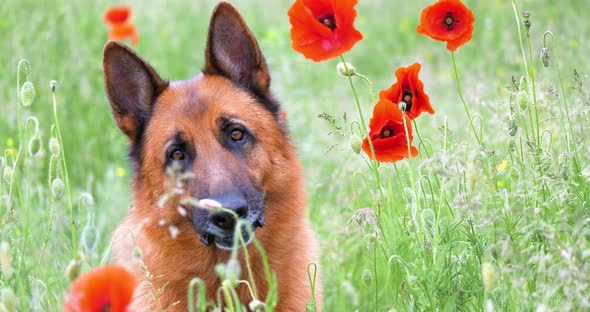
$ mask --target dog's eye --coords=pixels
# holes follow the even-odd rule
[[[245,136],[244,132],[242,130],[238,129],[233,129],[231,133],[231,139],[236,142],[238,142],[244,140]]]
[[[171,152],[170,157],[171,158],[169,159],[178,161],[186,159],[185,158],[185,152],[179,149],[175,149]]]

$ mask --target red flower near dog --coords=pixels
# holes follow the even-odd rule
[[[418,74],[421,68],[421,63],[415,63],[407,68],[403,67],[398,68],[395,73],[397,80],[389,89],[381,91],[379,95],[380,98],[384,98],[396,104],[403,102],[407,103],[406,110],[407,115],[411,120],[417,118],[423,111],[434,115],[434,111],[430,104],[429,97],[424,91],[424,86],[418,77]]]
[[[290,33],[292,41],[292,48],[301,53],[307,58],[317,62],[335,58],[350,50],[355,44],[363,38],[362,34],[354,28],[354,21],[356,17],[356,11],[354,7],[357,3],[357,0],[295,0],[288,12],[289,20],[292,26]]]
[[[136,27],[133,23],[129,21],[131,14],[131,8],[128,6],[113,6],[108,8],[103,17],[105,23],[109,25],[110,29],[108,33],[108,38],[112,40],[123,40],[130,39],[132,44],[132,45],[136,46],[139,41],[139,34]]]
[[[425,8],[422,12],[419,25],[417,27],[417,33],[428,36],[435,40],[447,42],[447,49],[454,52],[459,47],[471,40],[474,27],[473,26],[475,18],[471,10],[464,5],[460,0],[440,0],[434,4]]]
[[[69,291],[65,296],[64,309],[65,312],[100,312],[104,311],[117,312],[122,312],[127,311],[127,307],[131,301],[133,293],[137,285],[137,282],[134,276],[124,268],[118,265],[107,265],[95,268],[85,274],[78,277],[72,284]]]
[[[369,128],[369,136],[372,142],[375,154],[374,160],[385,162],[395,162],[408,157],[408,143],[404,126],[404,122],[402,118],[406,118],[406,124],[408,128],[408,133],[410,140],[410,144],[413,139],[410,121],[407,117],[403,116],[397,105],[385,98],[380,98],[373,111],[373,116],[370,121]],[[365,138],[362,145],[363,151],[371,158],[373,158],[368,138]],[[418,154],[418,150],[413,146],[411,146],[411,153],[410,157],[414,157]]]

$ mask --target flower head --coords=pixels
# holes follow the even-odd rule
[[[418,79],[418,74],[421,68],[420,63],[415,63],[408,67],[401,67],[397,69],[395,73],[397,80],[398,81],[389,88],[380,92],[379,97],[384,98],[394,103],[405,103],[405,111],[410,119],[414,119],[419,116],[422,112],[427,112],[434,115],[434,111],[430,104],[428,95],[424,91],[424,84]]]
[[[473,26],[475,18],[471,10],[464,5],[460,0],[440,0],[434,4],[425,8],[422,12],[419,25],[417,27],[417,33],[428,36],[435,40],[447,42],[447,48],[451,51],[455,51],[459,47],[471,40],[474,27]]]
[[[126,22],[130,17],[131,15],[131,8],[128,6],[123,5],[119,6],[112,6],[108,8],[103,17],[105,23],[110,24],[118,24]]]
[[[124,268],[118,265],[105,265],[94,269],[78,277],[72,284],[69,291],[65,296],[64,311],[69,312],[79,311],[90,312],[99,312],[103,311],[120,312],[127,311],[127,307],[131,301],[133,293],[137,285],[137,282],[134,276]]]
[[[110,29],[108,33],[108,38],[112,40],[123,40],[130,39],[133,46],[138,45],[139,39],[139,34],[137,30],[135,25],[130,21],[131,12],[131,8],[128,6],[112,6],[108,8],[103,17],[105,23],[109,25]]]
[[[375,154],[375,160],[383,162],[394,162],[408,157],[408,143],[405,131],[403,118],[406,118],[406,122],[410,144],[413,139],[411,125],[408,118],[403,116],[397,105],[385,98],[380,98],[373,111],[373,116],[370,121],[369,128],[369,136],[372,142]],[[372,154],[368,139],[369,138],[365,138],[362,145],[363,151],[372,158]],[[417,156],[418,151],[415,147],[411,146],[411,157]]]
[[[317,62],[331,59],[339,56],[348,51],[359,41],[363,38],[362,34],[354,28],[354,21],[356,17],[356,11],[354,7],[358,0],[295,0],[288,12],[289,20],[292,26],[290,32],[292,43],[292,48],[301,53],[307,58]]]

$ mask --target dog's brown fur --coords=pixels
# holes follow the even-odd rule
[[[188,283],[192,278],[198,277],[206,283],[208,300],[215,301],[220,280],[214,271],[214,265],[228,261],[230,252],[213,246],[204,246],[194,228],[190,213],[183,217],[177,210],[179,198],[172,198],[161,209],[157,203],[167,191],[170,183],[164,168],[166,144],[178,131],[182,131],[185,140],[196,147],[196,155],[190,169],[193,176],[184,187],[188,191],[200,187],[213,192],[236,180],[248,180],[264,191],[265,226],[256,230],[256,238],[264,248],[271,268],[276,274],[278,281],[278,304],[275,311],[303,311],[312,294],[305,268],[309,262],[318,262],[316,242],[305,220],[305,195],[303,189],[302,169],[286,131],[279,107],[270,93],[270,76],[264,59],[253,36],[235,9],[227,3],[220,3],[212,14],[206,53],[206,64],[202,74],[190,80],[168,83],[161,79],[153,69],[131,50],[115,42],[110,42],[105,46],[104,65],[106,90],[117,126],[129,137],[130,157],[135,166],[132,181],[134,202],[115,233],[113,250],[117,259],[134,270],[140,279],[145,280],[145,276],[132,255],[133,245],[140,249],[145,267],[153,277],[151,285],[143,283],[136,293],[134,308],[139,311],[165,310],[170,311],[186,311]],[[219,116],[231,116],[246,126],[256,136],[256,144],[248,151],[245,161],[217,142],[220,135],[217,123]],[[258,250],[251,243],[248,247],[259,296],[264,299],[269,289]],[[241,301],[247,305],[252,298],[246,288],[241,285],[238,289]],[[176,238],[171,237],[169,230],[170,224],[181,230]],[[247,278],[242,252],[239,253],[243,280]],[[164,288],[156,301],[149,293]],[[321,302],[320,285],[316,293],[316,302]]]

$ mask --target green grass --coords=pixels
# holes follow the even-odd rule
[[[491,306],[500,311],[590,310],[590,101],[588,43],[590,28],[585,1],[518,1],[518,12],[531,11],[531,64],[525,36],[525,59],[535,76],[537,104],[533,106],[530,90],[522,108],[512,80],[526,76],[513,9],[509,1],[465,1],[476,16],[474,38],[456,53],[461,84],[469,110],[481,127],[483,146],[479,146],[469,130],[468,121],[456,89],[451,56],[443,44],[415,33],[421,10],[432,1],[359,1],[357,25],[365,38],[345,57],[358,71],[371,78],[376,92],[393,84],[395,69],[419,61],[423,67],[420,76],[437,114],[420,117],[417,122],[424,145],[413,139],[421,154],[414,160],[381,165],[383,197],[365,161],[366,156],[356,154],[349,148],[350,121],[359,119],[347,80],[335,72],[337,60],[314,64],[289,48],[288,1],[234,1],[260,43],[273,75],[273,88],[288,114],[290,130],[305,168],[310,219],[321,243],[325,311],[424,310],[486,310]],[[113,230],[130,203],[126,140],[114,124],[104,91],[101,61],[106,32],[101,15],[110,2],[28,1],[7,0],[0,3],[0,150],[23,149],[12,185],[0,177],[0,240],[9,243],[14,274],[0,274],[0,286],[17,294],[19,310],[59,310],[70,282],[65,273],[68,264],[83,247],[80,241],[84,229],[97,232],[97,246],[86,251],[82,271],[100,264]],[[142,37],[136,50],[167,79],[184,79],[197,74],[202,66],[208,20],[215,1],[133,2],[134,18]],[[38,118],[39,153],[30,157],[27,150],[33,129],[30,123],[20,142],[17,107],[17,65],[24,57],[30,65],[30,80],[36,87],[35,103],[22,109],[21,124],[29,117]],[[63,158],[55,158],[50,169],[49,139],[55,134],[52,97],[49,81],[56,80],[56,102],[71,191],[71,205],[67,193],[53,203],[49,184],[58,173],[65,183]],[[546,29],[555,34],[551,41],[552,66],[544,69],[538,57]],[[354,78],[366,118],[373,108],[365,82]],[[505,120],[512,108],[517,112],[518,134],[511,136]],[[347,130],[341,135],[327,122],[315,116],[328,112]],[[538,124],[529,118],[529,109],[539,111],[540,145],[531,134]],[[409,172],[413,173],[419,201],[415,203]],[[15,158],[9,155],[0,162],[1,173]],[[53,204],[53,227],[47,236]],[[72,247],[72,237],[79,242],[75,251]],[[41,259],[41,251],[47,238],[47,246]],[[339,117],[347,113],[347,124]],[[507,167],[497,166],[505,159]],[[378,223],[373,222],[379,210]]]

